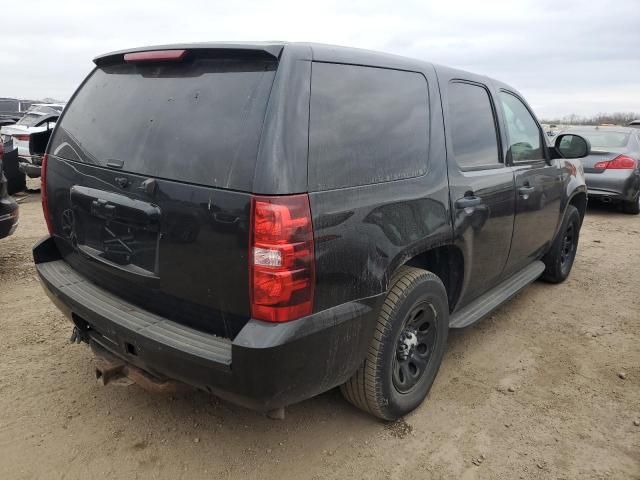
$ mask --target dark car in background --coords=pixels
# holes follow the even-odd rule
[[[0,142],[0,239],[4,238],[12,234],[18,226],[19,211],[18,206],[14,199],[9,195],[7,181],[3,170],[4,146],[2,142]]]
[[[591,154],[587,157],[582,159],[588,191],[589,199],[618,204],[626,212],[632,214],[640,214],[640,129],[628,127],[606,126],[600,126],[590,127],[585,126],[567,129],[562,133],[570,133],[579,135],[589,140],[591,144]]]
[[[24,173],[20,171],[20,159],[18,155],[18,150],[15,144],[13,137],[9,135],[0,134],[0,144],[2,145],[3,157],[2,168],[0,169],[4,175],[6,183],[6,187],[10,196],[26,189],[26,177]]]
[[[579,157],[589,154],[586,140],[562,134],[551,147],[529,106],[514,88],[490,78],[402,57],[335,46],[287,43],[212,43],[145,48],[104,55],[74,95],[51,136],[43,164],[43,204],[49,235],[33,246],[34,261],[44,289],[74,324],[72,339],[89,343],[99,359],[96,375],[105,382],[123,374],[157,390],[180,381],[257,410],[276,410],[338,386],[351,403],[380,418],[395,419],[419,406],[431,387],[444,354],[449,328],[462,328],[475,322],[540,277],[555,284],[567,279],[574,261],[587,198]],[[573,150],[563,151],[564,138]]]

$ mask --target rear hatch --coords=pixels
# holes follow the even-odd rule
[[[278,60],[266,52],[196,49],[158,61],[139,55],[130,62],[121,54],[101,60],[69,104],[55,129],[48,148],[47,173],[47,198],[54,237],[67,262],[99,286],[143,308],[192,327],[232,339],[250,317],[248,262],[251,192],[263,122]]]

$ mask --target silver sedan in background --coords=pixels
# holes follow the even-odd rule
[[[560,133],[568,133],[577,134],[589,140],[591,144],[591,155],[581,159],[584,168],[589,200],[597,199],[607,203],[616,203],[621,205],[623,211],[632,214],[640,214],[640,129],[636,128],[611,126],[582,126],[567,129]]]

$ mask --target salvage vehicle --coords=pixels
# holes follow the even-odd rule
[[[39,178],[41,175],[41,169],[43,157],[46,150],[47,144],[51,136],[52,131],[55,126],[55,121],[53,122],[46,122],[46,130],[34,131],[29,136],[29,155],[25,157],[20,157],[19,166],[19,171],[31,178]]]
[[[25,183],[25,175],[31,178],[40,178],[42,152],[35,154],[32,150],[35,136],[35,143],[40,150],[43,138],[45,146],[58,119],[64,107],[62,104],[34,104],[16,124],[5,126],[0,129],[1,138],[11,137],[18,155],[18,173],[8,176],[10,184]]]
[[[418,407],[430,390],[443,358],[449,329],[469,326],[540,277],[554,284],[568,278],[574,260],[587,198],[580,158],[589,154],[589,142],[576,135],[559,135],[553,146],[548,146],[538,120],[517,90],[489,78],[412,59],[350,48],[300,43],[209,43],[140,48],[102,55],[70,101],[52,133],[44,159],[42,203],[49,234],[33,247],[35,265],[45,291],[74,324],[72,340],[89,343],[98,358],[96,376],[106,383],[123,375],[152,390],[166,390],[185,383],[247,407],[282,416],[284,407],[339,386],[349,402],[379,418],[395,419]]]
[[[30,154],[29,151],[29,140],[32,133],[44,131],[53,128],[65,105],[59,104],[33,104],[20,120],[13,125],[8,125],[1,128],[0,133],[13,136],[16,145],[18,149],[18,154],[23,157],[28,158]]]
[[[8,189],[7,180],[4,174],[3,166],[4,150],[4,146],[2,142],[0,142],[0,239],[7,237],[13,234],[18,226],[19,218],[19,209],[17,204],[14,199],[9,196]]]
[[[640,129],[628,127],[605,127],[601,126],[591,127],[584,126],[567,129],[565,133],[577,134],[589,140],[592,147],[591,155],[582,159],[588,191],[589,199],[619,205],[624,212],[636,215],[640,214]],[[570,139],[564,139],[566,149],[571,148]]]

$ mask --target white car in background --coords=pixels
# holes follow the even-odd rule
[[[30,150],[30,140],[36,136],[41,137],[40,133],[53,129],[64,108],[64,104],[41,104],[34,104],[27,110],[22,118],[16,124],[4,126],[0,128],[0,141],[6,142],[9,138],[13,140],[13,150],[17,150],[15,154],[18,163],[16,173],[18,175],[26,174],[29,178],[36,178],[40,176],[42,156],[39,154],[33,154]],[[19,179],[13,179],[8,177],[9,182],[19,183]],[[13,152],[4,152],[10,154]]]
[[[3,126],[0,130],[0,134],[5,135],[12,136],[14,145],[18,148],[18,156],[25,158],[30,158],[29,146],[30,134],[40,132],[53,128],[64,108],[64,104],[33,104],[19,121],[13,125]]]

